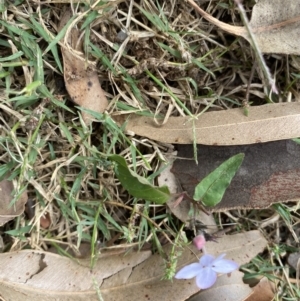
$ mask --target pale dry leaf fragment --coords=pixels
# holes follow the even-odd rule
[[[168,300],[179,301],[185,300],[199,290],[195,283],[189,281],[179,280],[170,281],[161,279],[164,274],[164,259],[158,254],[151,255],[151,252],[131,253],[125,256],[119,254],[111,257],[99,258],[93,270],[79,265],[74,261],[68,258],[44,252],[26,250],[18,252],[0,254],[0,291],[3,297],[16,301],[30,301],[35,300],[52,301],[56,300],[65,301],[79,301],[87,300],[94,301],[99,300],[96,291],[97,287],[104,301],[137,301],[144,300],[146,295],[148,300],[162,300],[162,296],[168,296]],[[216,256],[221,252],[226,252],[228,258],[233,258],[237,263],[242,264],[246,263],[264,249],[267,243],[259,231],[252,231],[231,236],[220,237],[218,246],[208,245],[209,253]],[[197,251],[194,247],[184,249],[178,263],[178,269],[197,260],[196,255]],[[173,246],[167,246],[165,250],[168,255]]]
[[[165,155],[167,162],[162,162],[160,166],[161,169],[163,169],[159,176],[157,178],[159,188],[160,187],[162,187],[166,185],[169,189],[170,193],[175,194],[178,190],[178,183],[175,176],[171,171],[172,165],[176,157],[177,153],[176,151],[169,154]]]
[[[241,265],[248,262],[257,254],[263,251],[267,244],[267,242],[259,231],[250,231],[246,232],[237,234],[224,236],[218,239],[218,243],[210,242],[206,243],[206,252],[213,255],[217,256],[223,253],[226,253],[226,258],[233,260]]]
[[[267,278],[265,277],[260,280],[260,281],[253,289],[253,294],[252,294],[244,301],[270,301],[274,300],[275,292],[275,286],[274,282],[272,282]]]
[[[28,198],[27,195],[27,191],[25,190],[21,195],[18,201],[13,205],[11,205],[11,202],[13,198],[12,192],[13,194],[14,187],[12,182],[7,180],[0,181],[0,226],[20,215],[24,212],[26,203]]]
[[[117,121],[121,123],[127,121],[126,126],[126,130],[133,131],[135,134],[166,143],[187,144],[192,144],[194,140],[194,135],[198,144],[211,145],[242,145],[295,138],[300,136],[300,102],[287,103],[269,104],[259,106],[254,106],[249,108],[249,115],[245,116],[243,109],[239,108],[221,111],[215,111],[204,113],[197,118],[194,122],[195,130],[193,128],[193,123],[190,117],[170,117],[167,123],[162,126],[158,126],[152,118],[138,115],[130,115],[128,118],[124,117],[118,117]]]
[[[78,42],[79,34],[80,32],[76,29],[72,27],[70,38],[68,40],[69,45],[61,48],[64,66],[64,79],[66,88],[73,102],[84,108],[100,113],[104,112],[108,105],[107,99],[101,87],[97,73],[92,66],[88,66],[82,54],[78,55],[78,50],[81,51],[81,43]],[[66,10],[61,19],[59,30],[63,27],[70,16],[70,10]],[[90,124],[92,117],[87,112],[83,112],[82,115],[85,122]]]
[[[300,32],[300,7],[298,1],[292,0],[284,0],[284,10],[282,0],[257,0],[257,3],[254,5],[251,18],[250,25],[256,37],[257,43],[261,51],[265,53],[300,54],[300,42],[299,38]],[[242,36],[251,43],[248,33],[245,27],[235,26],[222,22],[208,14],[203,10],[192,0],[187,0],[205,19],[227,32],[238,36]]]

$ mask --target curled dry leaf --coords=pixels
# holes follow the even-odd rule
[[[193,123],[190,117],[170,117],[165,125],[159,127],[152,118],[138,115],[130,115],[126,117],[119,117],[115,119],[120,123],[127,121],[126,125],[126,129],[134,132],[135,134],[166,143],[187,144],[192,144],[195,138],[197,143],[208,145],[241,145],[295,138],[300,137],[300,103],[280,103],[258,106],[249,107],[249,116],[245,116],[242,108],[233,109],[221,111],[215,111],[204,113],[197,118]]]
[[[77,51],[82,49],[81,44],[78,40],[80,32],[76,29],[72,28],[70,37],[68,41],[70,45],[61,48],[64,65],[64,79],[66,88],[73,102],[84,108],[100,113],[104,112],[108,105],[107,99],[100,85],[97,73],[92,66],[87,66],[84,57],[80,58]],[[70,18],[71,14],[71,10],[66,10],[62,17],[59,26],[61,30]],[[83,111],[82,115],[85,122],[89,123],[91,120],[91,116]]]
[[[93,270],[79,265],[73,260],[50,253],[25,250],[18,252],[0,254],[0,290],[3,297],[16,301],[27,301],[35,300],[52,301],[56,300],[65,301],[89,300],[94,301],[98,300],[97,289],[105,301],[129,301],[151,300],[161,300],[165,296],[174,301],[185,300],[199,290],[195,283],[188,280],[177,280],[171,281],[161,280],[164,273],[164,260],[159,254],[151,255],[151,251],[99,258]],[[220,238],[217,245],[212,243],[207,244],[207,249],[210,254],[217,256],[217,249],[227,254],[227,258],[231,258],[240,264],[244,264],[264,249],[267,243],[258,230]],[[197,249],[187,248],[183,250],[178,263],[179,268],[196,261]],[[168,254],[173,246],[168,246],[166,250]]]
[[[250,25],[256,38],[258,46],[263,53],[300,54],[300,42],[299,38],[300,32],[300,7],[298,1],[292,0],[284,0],[284,9],[282,8],[283,0],[258,0],[256,5],[254,5]],[[187,0],[194,8],[198,12],[207,20],[218,27],[227,32],[239,36],[241,36],[251,43],[248,33],[245,27],[233,26],[220,21],[207,13],[203,10],[192,0]]]
[[[0,182],[1,199],[0,200],[0,226],[13,219],[23,213],[25,209],[25,205],[27,201],[27,191],[24,191],[17,202],[13,205],[11,206],[10,204],[13,198],[12,194],[14,187],[12,182],[7,180],[4,180]]]

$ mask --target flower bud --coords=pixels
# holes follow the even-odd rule
[[[195,247],[199,250],[201,250],[204,246],[206,242],[206,240],[203,234],[201,234],[197,235],[193,240],[193,243]]]

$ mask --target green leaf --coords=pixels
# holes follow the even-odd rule
[[[24,53],[21,51],[19,51],[7,57],[0,58],[0,62],[2,62],[14,60],[21,57]]]
[[[76,15],[73,15],[64,27],[60,30],[55,38],[50,42],[48,46],[44,52],[44,54],[46,53],[54,47],[54,45],[58,44],[58,43],[64,36],[71,23],[75,20],[74,19],[78,17],[78,15],[74,14]]]
[[[80,30],[83,30],[90,24],[98,17],[99,17],[99,15],[98,11],[93,11],[90,13],[89,14],[81,27]]]
[[[244,153],[240,153],[230,158],[224,162],[217,168],[207,176],[196,186],[193,199],[196,201],[202,200],[200,201],[206,206],[214,206],[220,202],[226,190],[243,161],[244,157]]]
[[[300,138],[296,138],[292,139],[292,140],[298,144],[300,144]]]
[[[120,156],[116,155],[112,155],[108,158],[117,163],[115,168],[115,172],[118,178],[122,185],[132,196],[153,202],[158,204],[162,204],[168,201],[170,197],[170,193],[168,187],[165,186],[161,187],[155,187],[144,178],[140,176],[128,168],[128,167],[124,158]]]

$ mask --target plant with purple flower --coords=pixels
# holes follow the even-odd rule
[[[205,254],[200,258],[199,263],[193,263],[186,266],[181,269],[175,276],[176,279],[190,279],[196,277],[196,282],[197,286],[201,289],[206,289],[211,287],[215,283],[217,278],[217,274],[226,274],[230,273],[239,268],[239,265],[235,262],[231,260],[223,259],[226,254],[222,254],[216,258],[213,255]]]

